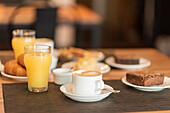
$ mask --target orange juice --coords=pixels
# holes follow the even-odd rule
[[[15,58],[16,60],[18,56],[24,53],[24,47],[27,45],[31,45],[35,44],[35,38],[31,37],[14,37],[12,40],[12,46],[14,50],[15,56]]]
[[[32,53],[25,54],[24,58],[24,62],[26,66],[28,79],[28,87],[36,88],[40,88],[47,87],[48,85],[48,83],[49,71],[52,60],[52,56],[48,53],[36,52]]]

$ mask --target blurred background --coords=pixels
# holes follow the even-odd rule
[[[11,49],[12,30],[17,29],[32,29],[36,30],[36,38],[49,38],[55,40],[55,47],[57,48],[75,46],[73,47],[88,48],[130,48],[153,47],[158,49],[165,54],[170,56],[170,4],[170,0],[0,0],[0,50],[10,50]]]

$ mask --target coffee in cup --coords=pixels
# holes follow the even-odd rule
[[[104,87],[104,83],[102,79],[102,74],[100,72],[96,71],[78,70],[80,71],[77,71],[73,72],[72,79],[73,91],[72,89],[73,93],[74,94],[78,95],[91,96],[101,94],[101,91]]]
[[[75,75],[84,77],[88,77],[99,76],[101,75],[101,73],[97,71],[83,71],[83,72],[79,74],[77,73],[75,73]]]

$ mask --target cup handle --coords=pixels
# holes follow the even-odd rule
[[[96,83],[96,92],[102,89],[104,89],[104,84],[103,80],[97,80]]]

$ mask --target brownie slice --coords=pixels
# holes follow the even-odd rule
[[[134,55],[117,55],[113,56],[115,57],[115,62],[119,64],[139,64],[139,60],[140,58]]]
[[[143,86],[148,86],[159,85],[163,84],[164,80],[164,75],[163,73],[159,73],[151,72],[137,71],[139,72],[130,72],[126,73],[126,80],[131,83],[136,85]]]

